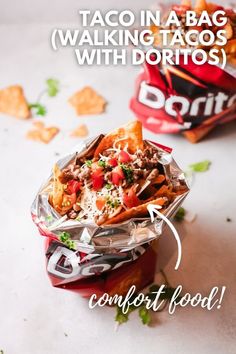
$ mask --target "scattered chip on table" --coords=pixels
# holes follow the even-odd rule
[[[59,128],[58,128],[54,126],[49,127],[45,127],[45,125],[43,122],[37,121],[38,122],[34,122],[34,129],[31,130],[27,133],[26,137],[31,140],[42,142],[46,144],[50,142],[59,132],[60,131]]]
[[[88,136],[88,132],[89,134],[87,126],[85,124],[81,124],[83,125],[80,125],[72,131],[70,135],[73,137],[84,137]]]
[[[30,110],[28,104],[24,95],[24,92],[22,87],[18,85],[14,85],[16,86],[10,86],[4,89],[0,90],[0,112],[18,118],[22,119],[26,119],[30,118]]]
[[[98,94],[95,90],[88,86],[87,86],[82,89],[82,90],[78,91],[69,99],[69,103],[73,106],[77,114],[77,115],[81,115],[98,114],[102,113],[105,111],[106,101],[103,97]]]

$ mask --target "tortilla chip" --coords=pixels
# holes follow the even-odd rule
[[[198,13],[200,13],[205,10],[207,10],[207,4],[205,0],[196,0],[194,11]]]
[[[152,184],[159,184],[163,183],[166,179],[165,175],[159,174],[157,178],[152,181]]]
[[[181,6],[185,6],[191,8],[192,4],[192,1],[190,0],[182,0],[181,2]]]
[[[30,118],[30,110],[27,101],[26,101],[22,87],[18,85],[14,85],[16,86],[11,86],[4,89],[0,90],[0,112],[18,118],[22,119],[26,119]]]
[[[50,193],[50,198],[49,198],[52,205],[58,212],[60,208],[63,200],[64,192],[64,185],[61,183],[59,178],[61,174],[61,171],[57,164],[55,164],[53,170],[53,190],[51,194]]]
[[[54,126],[50,127],[45,127],[44,123],[39,121],[38,122],[34,122],[35,129],[28,131],[26,137],[31,140],[38,141],[42,142],[46,144],[50,142],[58,133],[60,131],[59,128],[58,128]]]
[[[69,103],[75,108],[77,115],[81,115],[98,114],[103,113],[105,109],[106,103],[105,99],[101,96],[94,90],[90,87],[88,86],[86,87],[85,87],[81,90],[77,92],[69,99]]]
[[[155,197],[166,197],[168,200],[168,202],[172,202],[176,196],[178,194],[175,192],[173,192],[173,187],[169,185],[162,185],[164,186],[160,186],[162,187],[158,189],[154,196]]]
[[[236,59],[235,55],[228,55],[227,58],[228,65],[229,64],[233,66],[236,66]]]
[[[207,6],[207,11],[210,15],[211,14],[218,10],[219,6],[218,4],[214,3],[209,3],[208,1]]]
[[[147,206],[150,204],[158,205],[163,206],[166,202],[166,198],[158,198],[156,199],[132,208],[127,210],[108,220],[103,224],[102,225],[118,224],[127,220],[134,218],[139,218],[147,216],[148,214]]]
[[[219,50],[224,49],[225,53],[226,53],[227,57],[232,56],[235,58],[236,48],[236,39],[230,39],[232,40],[228,40],[225,46],[223,46],[215,45],[211,48]],[[222,57],[222,53],[220,51],[219,56]]]
[[[230,39],[224,47],[224,49],[227,55],[234,55],[235,58],[236,50],[236,39],[232,39],[231,41]]]
[[[62,183],[60,179],[62,173],[60,169],[57,164],[55,164],[53,170],[53,177],[52,190],[49,195],[49,202],[53,207],[60,215],[64,215],[70,210],[71,210],[72,206],[76,201],[76,195],[74,194],[69,195],[65,193],[66,188],[67,184]]]
[[[232,38],[234,34],[234,30],[231,24],[228,22],[223,29],[225,32],[225,37],[226,37],[228,41]]]
[[[142,125],[140,121],[133,121],[111,133],[107,134],[101,141],[96,149],[94,157],[95,156],[96,157],[101,153],[107,149],[115,146],[116,147],[121,146],[119,147],[124,148],[127,144],[128,150],[130,153],[134,153],[137,149],[143,149]]]
[[[156,46],[161,46],[162,44],[162,37],[160,32],[161,28],[153,24],[150,27],[150,31],[151,31],[154,38],[153,45]]]
[[[154,196],[157,190],[157,189],[151,182],[142,192],[142,193],[138,195],[140,196],[138,196],[141,201],[148,201],[154,199],[155,199]]]
[[[88,132],[89,134],[87,126],[84,124],[83,124],[79,126],[71,132],[70,136],[73,137],[84,137],[88,136]]]
[[[209,132],[213,130],[215,126],[214,125],[210,125],[208,126],[201,127],[194,129],[190,130],[183,133],[186,138],[192,143],[196,143],[205,137]]]

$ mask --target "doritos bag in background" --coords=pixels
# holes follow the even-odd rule
[[[136,116],[146,128],[156,133],[183,133],[193,144],[201,139],[218,124],[223,124],[236,118],[236,70],[223,70],[219,67],[213,66],[207,63],[201,66],[194,64],[190,59],[188,65],[184,65],[183,58],[182,58],[179,65],[173,66],[169,65],[165,66],[151,65],[145,62],[144,69],[137,78],[135,94],[130,103],[130,106]]]

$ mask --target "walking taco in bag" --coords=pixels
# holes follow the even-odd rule
[[[151,223],[147,207],[150,204],[159,205],[161,211],[168,217],[173,214],[186,196],[188,191],[184,175],[172,159],[169,149],[160,147],[143,139],[141,122],[135,121],[105,136],[101,135],[84,146],[71,155],[61,160],[54,166],[52,175],[39,192],[32,206],[32,216],[41,234],[47,237],[46,253],[47,261],[47,270],[54,286],[62,287],[75,290],[87,296],[93,292],[101,293],[105,291],[125,293],[133,282],[139,289],[152,280],[155,269],[155,261],[156,255],[150,242],[157,238],[155,224]]]
[[[130,103],[131,108],[145,127],[156,133],[183,133],[193,144],[202,138],[217,125],[223,124],[236,118],[236,13],[231,9],[227,9],[212,3],[206,3],[205,0],[198,0],[195,5],[194,9],[192,9],[191,2],[184,0],[181,5],[174,5],[172,9],[176,12],[181,23],[181,31],[186,33],[194,28],[185,26],[185,15],[187,10],[195,10],[196,14],[200,17],[203,11],[207,11],[210,16],[218,10],[224,11],[227,18],[227,24],[222,28],[228,41],[223,48],[227,57],[227,65],[225,69],[206,63],[202,65],[197,65],[189,56],[187,65],[185,62],[184,55],[180,56],[178,65],[152,65],[149,63],[144,63],[144,69],[140,74],[136,83],[136,92]],[[161,52],[161,44],[159,32],[161,28],[152,25],[151,28],[155,41],[155,45]],[[213,32],[220,29],[204,24],[201,26],[196,26],[195,30],[200,33],[207,29]],[[218,49],[217,44],[210,46],[200,46],[207,54],[211,48]],[[170,39],[175,32],[177,28],[170,27]]]

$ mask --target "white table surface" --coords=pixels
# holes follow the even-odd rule
[[[156,325],[150,328],[140,324],[137,314],[133,314],[129,322],[119,328],[118,332],[114,332],[114,310],[109,308],[89,310],[87,301],[73,293],[53,288],[50,284],[44,268],[43,242],[31,220],[30,206],[37,190],[57,158],[54,154],[68,152],[77,141],[69,137],[69,132],[80,123],[87,123],[91,136],[108,131],[134,118],[127,105],[133,92],[137,69],[130,67],[95,67],[79,68],[76,64],[71,51],[67,49],[58,53],[53,52],[49,45],[49,36],[52,26],[31,24],[8,25],[1,24],[0,29],[0,88],[13,84],[22,84],[29,101],[34,101],[43,87],[46,77],[57,77],[64,86],[56,98],[43,100],[48,108],[48,116],[41,120],[61,127],[61,133],[48,145],[25,140],[25,134],[32,125],[32,121],[21,121],[1,114],[0,121],[0,147],[1,169],[0,177],[1,195],[0,213],[1,217],[0,278],[0,349],[4,350],[4,354],[90,354],[94,353],[133,354],[150,353],[205,354],[232,354],[236,352],[236,312],[235,307],[236,279],[235,254],[236,244],[235,225],[236,221],[235,152],[236,127],[234,122],[213,132],[208,139],[197,145],[192,145],[180,136],[157,136],[145,130],[145,136],[174,148],[174,156],[183,169],[192,163],[206,159],[213,161],[209,172],[197,175],[191,192],[184,204],[186,209],[198,215],[193,224],[184,223],[176,225],[182,237],[183,257],[180,269],[174,272],[176,249],[174,239],[167,233],[161,240],[159,266],[164,268],[173,286],[183,285],[185,291],[207,295],[212,287],[225,285],[227,289],[221,309],[209,312],[198,308],[179,309],[172,317],[166,312],[156,315]],[[67,103],[67,97],[85,85],[91,85],[108,100],[107,112],[103,115],[78,117]],[[226,222],[227,217],[233,218],[231,223]]]

